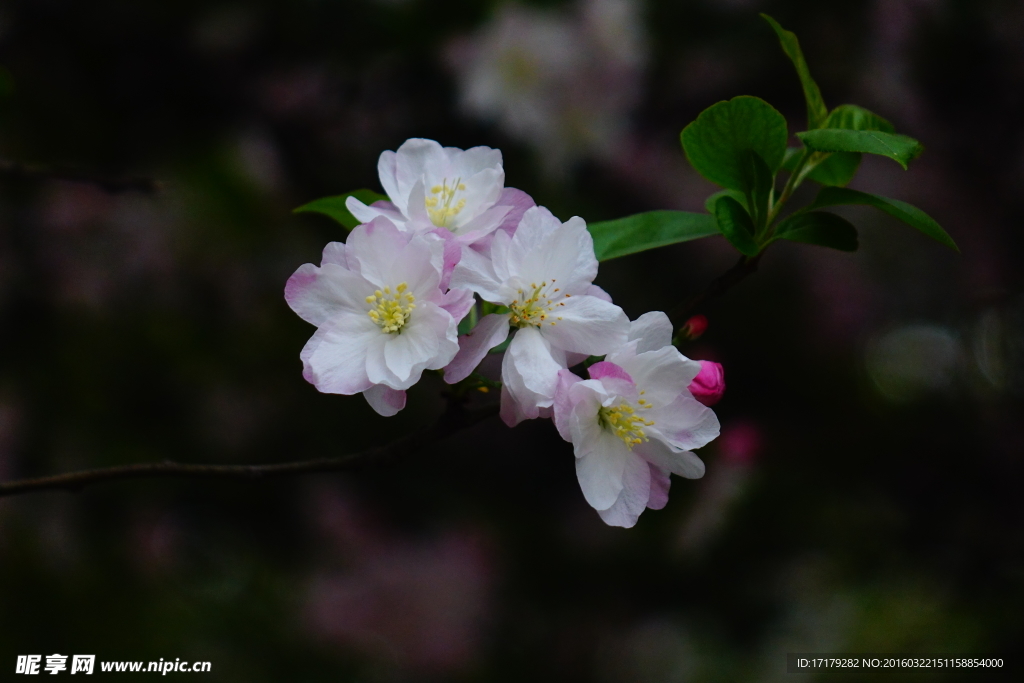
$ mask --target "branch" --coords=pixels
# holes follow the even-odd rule
[[[399,459],[496,414],[499,409],[495,404],[469,412],[456,403],[450,403],[448,408],[433,424],[386,445],[359,452],[339,456],[292,462],[254,465],[226,465],[181,463],[169,461],[124,465],[0,483],[0,497],[50,490],[79,491],[89,485],[116,480],[171,477],[236,479],[249,480],[271,477],[348,470],[371,464],[379,465]]]
[[[748,276],[756,272],[763,252],[753,257],[742,256],[736,264],[709,284],[705,289],[671,310],[668,314],[670,319],[684,321],[696,313],[710,300],[723,294]]]
[[[155,194],[160,188],[160,183],[154,179],[139,177],[106,177],[84,172],[67,169],[54,169],[41,166],[24,164],[20,162],[4,159],[0,159],[0,178],[35,181],[60,180],[95,185],[107,192],[114,194],[124,192],[135,191],[146,194]]]

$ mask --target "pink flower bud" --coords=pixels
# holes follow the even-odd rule
[[[724,369],[722,365],[716,362],[700,360],[701,369],[688,388],[691,394],[700,402],[706,406],[712,406],[720,400],[725,391]]]
[[[708,321],[705,315],[698,314],[688,319],[679,330],[678,334],[680,338],[686,341],[692,341],[698,339],[706,330],[708,326]]]

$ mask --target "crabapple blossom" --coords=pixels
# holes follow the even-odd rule
[[[449,363],[458,351],[457,324],[473,304],[472,296],[465,290],[445,292],[440,288],[444,264],[444,241],[433,235],[403,233],[386,218],[379,217],[352,230],[346,243],[331,242],[324,250],[321,265],[304,264],[288,279],[284,298],[298,315],[318,328],[301,352],[304,378],[322,392],[351,395],[362,392],[369,404],[382,415],[393,415],[405,406],[405,391],[418,381],[424,369],[440,369]]]
[[[647,313],[630,325],[629,342],[589,368],[589,379],[583,380],[567,370],[560,370],[554,408],[554,421],[562,437],[574,445],[577,474],[585,498],[607,524],[631,528],[645,508],[660,509],[667,503],[670,473],[693,479],[704,475],[704,464],[691,450],[703,446],[719,435],[719,423],[714,412],[694,399],[687,388],[700,370],[700,364],[683,356],[670,344],[672,327],[664,313]]]
[[[607,353],[627,343],[629,319],[593,282],[598,267],[592,239],[583,220],[577,216],[563,224],[544,207],[529,208],[513,236],[500,231],[494,235],[489,257],[468,249],[453,274],[452,286],[472,290],[489,302],[506,306],[508,312],[485,315],[471,333],[460,338],[460,352],[444,372],[446,381],[453,384],[468,376],[491,348],[503,342],[513,328],[515,332],[502,363],[502,419],[510,425],[548,413],[554,399],[559,370],[590,355]]]
[[[722,397],[725,391],[724,368],[717,362],[700,360],[701,369],[689,386],[689,390],[696,399],[708,407],[717,403]]]
[[[432,231],[446,239],[454,239],[457,243],[467,245],[481,241],[499,227],[512,232],[526,209],[535,204],[525,192],[505,187],[501,151],[481,146],[465,150],[441,146],[437,141],[413,138],[403,143],[396,152],[386,151],[381,154],[378,164],[379,179],[391,202],[377,202],[369,206],[353,197],[346,199],[346,207],[360,222],[367,222],[378,216],[388,217],[401,231]]]

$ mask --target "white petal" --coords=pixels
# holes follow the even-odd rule
[[[583,220],[577,216],[562,224],[543,207],[535,207],[527,211],[512,241],[509,258],[509,275],[517,275],[527,282],[556,281],[563,292],[573,295],[582,294],[588,289],[597,273],[598,265],[594,252],[592,239]]]
[[[606,510],[598,510],[599,514],[604,522],[611,526],[630,528],[635,525],[639,516],[646,508],[650,499],[651,487],[651,469],[648,463],[640,457],[632,453],[628,453],[623,474],[623,487],[615,503]]]
[[[423,369],[443,367],[449,363],[458,351],[458,344],[453,340],[447,340],[447,334],[453,323],[451,316],[445,311],[432,303],[426,302],[418,307],[399,333],[390,335],[385,345],[384,352],[385,361],[389,370],[395,374],[401,384],[395,389],[406,389],[418,380]]]
[[[670,345],[657,350],[639,354],[632,358],[624,357],[626,354],[619,353],[608,356],[627,371],[640,389],[645,391],[644,397],[656,407],[661,407],[673,402],[681,394],[686,392],[687,388],[700,370],[700,363],[686,358]]]
[[[527,391],[530,396],[516,396],[517,401],[527,405],[532,401],[539,407],[551,407],[558,380],[558,373],[565,366],[560,361],[559,355],[535,328],[523,328],[518,331],[506,352],[506,357],[510,358]]]
[[[490,258],[472,249],[467,248],[463,250],[461,259],[455,267],[450,284],[451,289],[461,288],[477,292],[485,301],[497,302],[501,283],[496,275]]]
[[[655,439],[634,446],[634,451],[650,463],[662,469],[686,478],[694,479],[703,477],[705,472],[704,463],[694,453],[687,451],[674,451],[662,442]]]
[[[480,319],[475,327],[467,334],[459,337],[459,352],[453,360],[445,369],[444,378],[447,383],[454,384],[469,376],[487,354],[490,349],[506,340],[509,332],[508,314],[490,314]]]
[[[392,196],[381,171],[381,182],[392,199],[407,216],[412,217],[410,213],[416,209],[410,196],[417,181],[422,184],[424,177],[434,169],[443,169],[447,164],[447,156],[439,144],[432,140],[414,138],[408,140],[399,147],[394,160],[396,193],[405,201],[400,201]],[[419,197],[420,204],[422,208],[422,197]],[[381,162],[385,159],[382,153]]]
[[[559,377],[553,404],[553,420],[560,435],[566,441],[572,441],[572,433],[570,425],[570,420],[573,414],[574,405],[571,394],[571,387],[582,380],[567,369],[559,370]]]
[[[439,303],[443,295],[439,288],[443,263],[444,241],[433,235],[419,234],[412,237],[407,244],[398,251],[387,254],[388,264],[382,269],[385,274],[385,283],[393,288],[403,282],[407,284],[409,290],[416,298],[417,305],[424,300]]]
[[[457,323],[463,320],[475,304],[475,300],[471,291],[467,289],[452,289],[443,295],[438,304],[442,308],[448,312]]]
[[[346,245],[341,242],[330,242],[323,248],[321,266],[329,264],[334,264],[348,269],[346,253]]]
[[[650,496],[646,507],[652,509],[663,509],[668,501],[670,486],[671,484],[669,472],[655,465],[648,463],[651,479],[651,485]]]
[[[369,405],[379,414],[383,416],[388,417],[395,415],[405,407],[406,403],[406,391],[392,389],[384,385],[375,385],[363,392],[363,395]]]
[[[700,448],[719,436],[720,432],[720,425],[715,413],[685,392],[678,396],[675,401],[665,406],[644,412],[644,416],[656,423],[647,430],[650,436],[660,438],[677,450]]]
[[[554,324],[546,324],[541,327],[542,335],[554,345],[566,351],[596,355],[605,354],[625,344],[629,323],[628,318],[619,307],[591,296],[582,295],[568,298],[563,301],[565,305],[554,308],[550,316]]]
[[[635,353],[643,353],[649,351],[655,351],[671,344],[673,332],[673,327],[667,315],[660,311],[652,311],[642,315],[637,319],[631,322],[627,340],[639,340]]]
[[[463,151],[457,148],[445,148],[455,173],[462,178],[470,178],[482,171],[488,169],[502,170],[502,154],[499,150],[483,146],[478,146]]]
[[[378,287],[390,286],[397,283],[389,283],[390,267],[395,255],[401,252],[409,241],[411,236],[402,233],[386,218],[376,218],[370,223],[358,226],[352,230],[346,243],[348,260],[357,262],[362,276]]]
[[[623,442],[612,434],[602,430],[594,442],[575,445],[584,449],[584,455],[576,460],[577,475],[584,497],[591,506],[598,510],[605,510],[613,505],[623,488],[623,477],[627,459],[631,455]]]
[[[458,193],[457,197],[466,202],[462,209],[453,219],[454,232],[462,232],[461,228],[492,207],[501,194],[504,182],[504,172],[500,169],[485,169],[469,178],[462,177],[462,183],[466,189]],[[489,231],[494,229],[501,222],[498,216]],[[453,183],[456,178],[450,178],[448,182]],[[502,210],[501,217],[508,212]]]
[[[354,313],[342,313],[318,330],[304,347],[300,355],[304,368],[303,376],[321,392],[350,395],[364,391],[371,385],[367,372],[367,357],[368,351],[376,336],[381,334],[379,329],[367,316]]]
[[[385,151],[380,156],[378,162],[378,175],[383,188],[400,213],[405,214],[407,209],[408,195],[400,190],[397,175],[397,153],[390,151]]]
[[[404,225],[406,221],[405,217],[392,202],[376,202],[372,205],[367,205],[353,196],[346,197],[346,207],[353,216],[361,223],[368,223],[378,217],[384,217],[390,220],[399,228]]]
[[[515,367],[511,355],[506,350],[502,362],[502,393],[500,417],[510,428],[526,419],[534,419],[540,416],[537,396],[526,387],[522,377]]]
[[[368,309],[364,298],[373,292],[373,286],[362,277],[340,266],[331,263],[319,268],[311,264],[303,264],[288,280],[285,290],[285,298],[289,306],[304,320],[318,326],[324,325],[334,316],[342,312],[363,313]]]

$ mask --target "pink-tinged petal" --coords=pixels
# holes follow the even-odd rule
[[[514,234],[525,212],[536,205],[535,201],[526,193],[518,189],[505,187],[495,204],[499,206],[509,206],[510,210],[497,228],[511,235]]]
[[[412,236],[401,233],[391,221],[378,217],[369,223],[358,226],[352,230],[347,241],[347,259],[358,263],[361,275],[378,287],[382,287],[397,283],[388,282],[391,266],[396,254],[400,253],[408,243]]]
[[[659,510],[664,508],[668,501],[671,482],[669,472],[655,465],[648,463],[650,471],[651,482],[649,499],[647,505],[649,509]]]
[[[362,277],[338,265],[328,264],[320,268],[310,264],[304,264],[289,278],[285,288],[285,299],[288,304],[300,317],[314,325],[322,326],[335,316],[342,312],[363,313],[368,309],[364,298],[373,292],[373,286]]]
[[[571,387],[582,380],[566,368],[559,371],[553,407],[553,419],[557,430],[565,441],[572,441],[572,433],[570,425],[570,419],[573,413],[574,404],[571,395]]]
[[[591,379],[601,379],[606,377],[620,379],[632,384],[634,383],[632,377],[624,370],[619,366],[613,363],[605,361],[601,361],[590,366],[588,370]]]
[[[604,290],[601,287],[591,284],[584,293],[588,296],[592,296],[612,304],[612,297]]]
[[[331,320],[329,324],[319,328],[303,349],[300,355],[304,367],[303,376],[321,392],[349,395],[365,391],[371,384],[367,374],[367,352],[375,337],[380,335],[380,329],[365,316],[353,313],[342,313]]]
[[[366,366],[367,370],[367,376],[371,384],[382,384],[398,389],[408,388],[388,367],[385,357],[385,348],[391,336],[378,330],[378,334],[371,338],[367,350]]]
[[[501,283],[494,272],[491,260],[486,256],[472,249],[464,249],[459,263],[455,268],[449,286],[453,289],[466,289],[478,293],[485,301],[498,302]]]
[[[583,457],[586,452],[586,444],[594,443],[601,438],[604,431],[599,422],[598,417],[599,410],[608,399],[612,398],[599,380],[584,380],[574,383],[568,388],[569,402],[572,407],[568,422],[568,427],[576,458]]]
[[[512,276],[512,266],[513,254],[512,239],[504,232],[493,233],[488,258],[491,265],[491,271],[496,279],[495,290]]]
[[[380,258],[388,261],[380,267],[385,283],[393,288],[402,283],[406,283],[409,292],[416,296],[416,306],[422,301],[438,303],[444,295],[439,287],[443,262],[444,241],[431,234],[417,234],[411,238],[407,244],[399,250],[386,254],[381,254]]]
[[[330,242],[325,247],[322,253],[322,257],[321,266],[332,264],[338,265],[344,268],[348,269],[346,253],[346,245],[341,242]]]
[[[575,445],[583,450],[583,455],[576,460],[576,469],[578,480],[585,498],[592,507],[598,510],[605,510],[612,506],[623,489],[623,477],[627,459],[631,455],[622,440],[611,434],[602,430],[593,442]]]
[[[566,351],[596,355],[607,354],[625,344],[629,323],[628,318],[619,307],[591,296],[573,296],[564,300],[565,305],[556,307],[550,315],[552,324],[544,324],[541,329],[544,338],[552,344]]]
[[[652,439],[635,446],[633,451],[655,466],[684,478],[695,479],[703,477],[705,472],[704,463],[694,453],[687,451],[675,451],[656,439]]]
[[[523,405],[519,404],[508,389],[507,385],[503,384],[501,391],[499,416],[506,425],[511,428],[516,426],[521,421],[538,417],[538,414],[531,414],[523,409]]]
[[[379,414],[385,417],[389,417],[395,415],[405,407],[406,403],[406,392],[403,390],[396,390],[384,385],[375,385],[363,392],[363,395],[369,405]]]
[[[401,384],[393,388],[404,389],[418,381],[423,369],[430,367],[442,367],[450,362],[458,350],[457,342],[447,340],[447,332],[453,321],[448,313],[434,304],[427,302],[418,306],[410,319],[399,333],[390,335],[384,349],[385,361],[389,370],[395,374]]]
[[[647,462],[633,453],[628,453],[623,474],[623,487],[615,503],[606,510],[598,510],[599,515],[606,524],[619,527],[630,528],[635,525],[640,515],[646,508],[650,499],[651,487],[651,469]]]
[[[378,173],[381,184],[384,190],[399,211],[404,215],[407,208],[407,195],[400,190],[397,175],[397,153],[390,151],[385,151],[380,156],[378,162]]]
[[[645,412],[644,417],[655,422],[653,426],[647,428],[647,433],[652,439],[660,438],[677,450],[687,450],[702,447],[720,435],[720,425],[717,417],[711,409],[704,406],[687,394],[681,394],[672,403],[662,407],[657,407]]]
[[[724,376],[724,369],[721,364],[711,361],[699,361],[701,367],[700,371],[688,387],[691,394],[699,401],[706,406],[711,406],[717,403],[723,396],[726,388]]]
[[[523,328],[516,333],[506,352],[506,358],[510,359],[530,396],[516,396],[517,401],[526,405],[532,400],[537,407],[548,407],[552,405],[559,372],[564,366],[559,360],[559,355],[535,328]]]
[[[353,216],[361,223],[368,223],[379,217],[384,217],[399,226],[406,222],[404,215],[396,207],[393,203],[382,201],[375,202],[371,205],[367,205],[360,200],[352,196],[346,198],[346,207]]]
[[[620,365],[632,376],[638,388],[645,391],[645,397],[654,407],[660,407],[673,402],[681,394],[686,393],[685,389],[700,370],[700,365],[695,361],[691,361],[683,356],[672,346],[666,346],[654,351],[649,351],[630,358],[624,353],[609,354],[608,358]]]
[[[459,242],[466,245],[475,243],[494,232],[511,207],[499,206],[493,206],[474,217],[453,231]]]
[[[450,364],[445,368],[444,375],[445,381],[450,384],[454,384],[468,377],[484,358],[489,350],[505,341],[509,332],[508,314],[490,314],[480,319],[476,326],[467,334],[459,337],[459,351]]]
[[[671,345],[673,327],[667,315],[660,311],[653,311],[644,314],[630,324],[628,336],[629,341],[637,340],[636,354],[651,351],[655,351]]]
[[[443,269],[441,277],[440,288],[444,290],[448,289],[455,269],[462,257],[463,248],[460,242],[451,238],[451,233],[448,233],[442,229],[438,229],[434,234],[443,233],[447,233],[448,237],[445,241],[443,255]]]
[[[462,321],[470,311],[475,303],[473,293],[467,289],[451,289],[441,297],[438,305],[449,313],[457,323]]]

